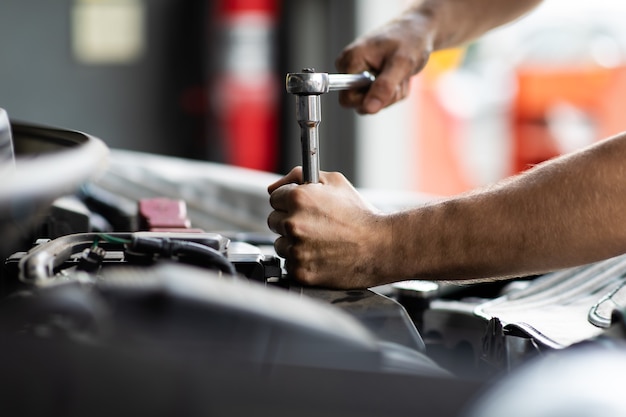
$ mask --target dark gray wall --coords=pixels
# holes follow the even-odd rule
[[[147,9],[147,52],[137,63],[117,65],[87,65],[79,63],[72,55],[71,44],[70,12],[73,0],[42,1],[38,0],[3,0],[0,4],[0,106],[7,110],[11,118],[85,131],[101,138],[110,146],[178,155],[191,154],[191,137],[198,128],[179,106],[179,94],[188,86],[197,81],[201,68],[194,71],[192,65],[202,61],[184,57],[185,51],[192,45],[173,45],[181,37],[179,20],[186,16],[174,0],[150,0],[145,2]],[[186,1],[192,7],[197,7],[198,2]],[[181,65],[191,69],[187,72],[179,70]],[[187,24],[183,30],[190,31],[193,25]]]
[[[208,109],[201,107],[208,97],[196,96],[193,110],[180,103],[187,93],[200,91],[209,96],[206,79],[215,63],[209,62],[215,42],[209,23],[211,0],[146,0],[147,14],[147,52],[138,63],[127,65],[85,65],[76,61],[71,52],[70,10],[75,0],[0,0],[0,106],[7,110],[10,118],[84,131],[102,138],[109,146],[114,147],[213,160],[219,160],[219,141]],[[297,71],[304,67],[315,67],[318,71],[334,72],[334,60],[343,47],[354,38],[354,0],[283,0],[279,34],[277,40],[278,76],[283,80],[285,73]],[[321,166],[325,170],[340,170],[352,178],[354,171],[354,112],[339,107],[336,92],[322,97],[322,123],[320,127]],[[281,160],[279,171],[283,172],[300,163],[299,132],[295,119],[295,102],[281,86],[282,92],[280,137],[281,148],[276,150]]]
[[[334,64],[336,58],[343,48],[353,40],[355,32],[355,0],[334,1],[330,0],[290,0],[284,2],[283,32],[281,49],[284,55],[283,66],[285,72],[297,72],[304,68],[314,68],[320,72],[336,72]],[[320,125],[320,164],[322,170],[343,172],[348,178],[354,178],[355,166],[354,150],[355,146],[355,111],[339,107],[337,92],[322,95],[322,121]],[[284,156],[282,170],[286,171],[296,165],[301,165],[299,131],[295,116],[295,98],[286,96],[283,106],[283,130],[282,139]]]

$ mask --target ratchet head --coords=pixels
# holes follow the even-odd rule
[[[300,73],[288,73],[286,79],[286,89],[288,93],[299,95],[319,95],[333,91],[344,90],[367,87],[374,81],[375,77],[370,73],[366,71],[359,74],[339,74],[317,73],[312,70],[304,70]]]
[[[329,78],[328,73],[303,72],[301,73],[288,73],[286,79],[286,89],[288,93],[299,95],[320,95],[329,92]]]

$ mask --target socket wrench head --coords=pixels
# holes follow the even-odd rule
[[[286,79],[286,89],[288,93],[299,95],[320,95],[329,92],[329,75],[328,73],[302,72],[304,73],[288,73]]]

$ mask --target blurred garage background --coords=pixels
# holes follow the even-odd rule
[[[3,0],[0,6],[0,104],[13,119],[85,131],[101,138],[111,147],[219,162],[282,174],[299,163],[299,131],[295,119],[295,101],[284,91],[284,75],[310,66],[321,72],[333,72],[335,56],[355,37],[393,17],[408,3],[404,0],[92,0]],[[414,191],[449,195],[490,183],[552,157],[624,130],[622,97],[626,95],[626,29],[623,24],[626,8],[621,0],[546,0],[545,4],[521,22],[499,29],[467,47],[436,53],[423,73],[413,79],[411,98],[374,116],[360,116],[338,105],[335,92],[322,97],[321,169],[342,171],[359,187]]]

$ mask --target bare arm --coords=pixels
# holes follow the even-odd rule
[[[410,15],[421,15],[430,16],[433,39],[433,48],[436,50],[459,46],[480,36],[491,29],[513,21],[536,7],[543,0],[521,0],[511,1],[489,0],[421,0],[409,7],[406,13]]]
[[[431,52],[464,44],[491,29],[516,19],[536,6],[541,0],[420,0],[415,2],[399,16],[380,28],[359,38],[345,48],[336,61],[337,69],[342,72],[356,73],[366,70],[376,73],[378,78],[366,94],[356,91],[340,92],[340,101],[344,106],[356,108],[360,113],[375,113],[381,109],[405,97],[408,93],[409,79],[426,65]]]
[[[626,133],[596,144],[586,149],[542,164],[527,172],[489,188],[435,203],[419,208],[390,215],[379,214],[361,200],[358,194],[340,174],[323,173],[323,183],[294,186],[289,182],[297,182],[299,171],[295,171],[270,187],[272,205],[275,209],[268,220],[269,226],[283,236],[276,243],[277,253],[287,258],[289,272],[298,279],[309,284],[346,288],[366,287],[412,278],[448,280],[514,276],[536,273],[597,261],[626,252]]]

